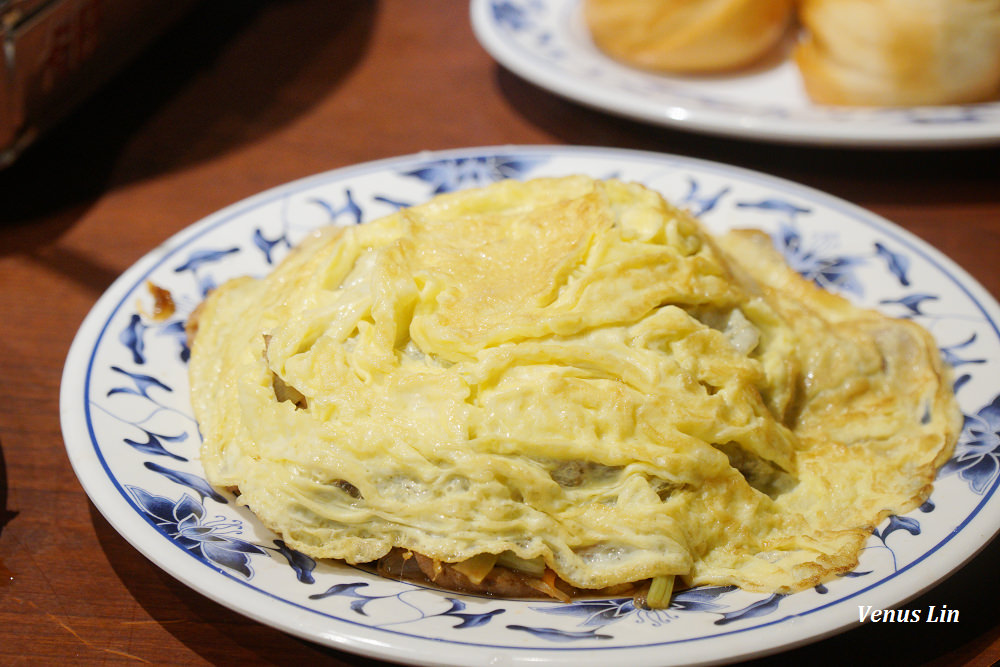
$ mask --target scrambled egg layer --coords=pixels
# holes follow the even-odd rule
[[[937,348],[928,333],[912,322],[892,320],[816,288],[789,269],[763,233],[744,231],[713,239],[696,220],[640,185],[578,177],[501,182],[482,189],[447,194],[364,225],[323,229],[296,249],[267,279],[234,279],[210,294],[198,313],[190,367],[192,400],[204,440],[201,456],[210,483],[239,490],[239,498],[292,547],[314,557],[369,563],[398,546],[447,563],[507,551],[525,559],[540,558],[566,582],[588,590],[670,574],[689,584],[734,584],[753,591],[791,592],[851,569],[870,530],[886,515],[910,510],[927,498],[935,471],[950,455],[961,421]]]

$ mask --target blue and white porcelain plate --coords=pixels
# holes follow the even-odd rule
[[[890,608],[920,594],[971,558],[1000,528],[1000,308],[987,292],[943,255],[895,225],[841,200],[783,180],[714,163],[666,155],[606,149],[535,146],[470,149],[408,156],[332,171],[270,190],[218,212],[174,236],[133,266],[111,286],[82,324],[66,362],[61,392],[62,425],[69,458],[87,494],[115,529],[161,568],[200,593],[251,618],[314,642],[373,657],[419,665],[654,665],[723,662],[789,648],[859,623],[859,606]],[[737,226],[765,229],[795,268],[823,286],[893,316],[915,319],[930,330],[955,370],[955,388],[966,419],[955,456],[942,470],[928,503],[907,515],[888,518],[871,537],[855,572],[822,586],[789,596],[753,594],[726,587],[695,588],[676,595],[668,610],[637,609],[628,598],[591,599],[568,603],[540,600],[508,600],[461,594],[386,579],[338,562],[318,562],[291,550],[231,496],[206,484],[199,460],[199,433],[189,405],[183,322],[209,289],[234,275],[265,275],[297,241],[321,224],[357,224],[445,192],[504,179],[571,174],[638,180],[698,214],[714,232]],[[155,318],[150,284],[170,291],[177,311],[165,319]]]
[[[813,104],[807,97],[794,63],[787,56],[794,38],[791,34],[784,50],[769,61],[735,74],[703,76],[669,76],[630,68],[608,57],[593,44],[582,16],[582,0],[471,0],[471,21],[479,42],[498,62],[526,80],[576,102],[628,118],[679,129],[724,136],[811,145],[903,147],[951,147],[1000,143],[1000,101],[980,104],[892,109],[829,107]]]

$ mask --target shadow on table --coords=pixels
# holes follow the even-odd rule
[[[58,212],[57,229],[29,230],[1,243],[2,253],[22,251],[25,244],[48,242],[72,223],[114,176],[115,185],[123,185],[206,160],[281,128],[303,114],[349,73],[366,47],[377,6],[376,0],[224,0],[202,3],[154,43],[89,100],[27,150],[11,167],[0,171],[0,224],[28,227],[34,218]]]
[[[847,655],[852,665],[866,666],[955,664],[973,656],[1000,637],[1000,623],[996,614],[996,602],[1000,597],[1000,541],[994,541],[955,575],[900,608],[926,610],[932,605],[960,611],[959,622],[947,624],[907,623],[869,623],[817,643],[746,663],[755,667],[801,664],[841,667]],[[212,601],[173,579],[129,545],[91,504],[91,517],[100,543],[114,571],[139,605],[168,632],[207,661],[217,664],[239,664],[251,660],[295,664],[300,660],[324,659],[335,664],[378,666],[385,663],[344,654],[291,636],[248,619]],[[854,606],[844,610],[856,619]]]
[[[995,183],[1000,182],[1000,145],[952,150],[845,148],[841,146],[818,147],[722,137],[651,125],[581,106],[530,83],[498,65],[495,73],[498,90],[531,123],[568,144],[616,147],[661,152],[695,157],[751,169],[815,187],[852,201],[857,200],[856,192],[864,191],[866,202],[891,204],[902,199],[911,204],[930,202],[960,202],[971,205],[982,199],[994,204],[997,199]]]
[[[386,663],[343,653],[299,639],[245,617],[203,596],[173,578],[144,557],[116,532],[92,503],[88,503],[96,536],[114,572],[135,600],[159,626],[209,663],[220,665],[252,665],[261,664],[306,665],[322,664],[331,666],[380,667]]]
[[[2,537],[3,531],[7,524],[17,516],[17,512],[9,511],[7,507],[8,497],[8,480],[2,440],[0,440],[0,537]],[[2,558],[0,561],[0,591],[12,581],[12,576]]]
[[[0,440],[0,535],[2,535],[4,529],[11,520],[16,517],[17,513],[9,510],[7,505],[8,499],[8,480],[2,440]]]

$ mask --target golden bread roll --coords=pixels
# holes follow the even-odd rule
[[[800,19],[807,31],[794,55],[807,92],[813,101],[825,104],[869,106],[905,106],[955,104],[985,101],[997,97],[1000,92],[1000,0],[801,0]]]
[[[778,44],[793,18],[793,0],[586,0],[584,6],[585,19],[594,41],[603,51],[627,64],[653,70],[689,73],[723,71],[746,66],[761,58]]]

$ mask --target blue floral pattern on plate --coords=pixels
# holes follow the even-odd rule
[[[968,483],[973,492],[982,495],[995,486],[1000,474],[1000,395],[997,395],[990,404],[986,405],[974,414],[966,416],[962,434],[954,457],[942,468],[942,475],[957,473],[960,478]]]
[[[524,660],[569,655],[580,664],[605,664],[607,651],[655,651],[669,645],[675,663],[715,654],[720,659],[800,640],[785,621],[813,613],[827,619],[824,632],[853,621],[852,601],[900,589],[911,592],[910,573],[930,562],[941,577],[950,567],[941,557],[971,523],[1000,521],[988,502],[1000,484],[1000,390],[995,382],[1000,364],[997,305],[977,287],[949,273],[947,261],[901,230],[813,191],[719,165],[645,153],[592,149],[507,147],[421,155],[356,167],[285,186],[223,211],[184,232],[131,269],[101,301],[84,324],[68,360],[63,388],[64,431],[71,460],[94,503],[150,558],[206,594],[228,602],[234,590],[260,596],[247,613],[312,640],[386,658],[432,664],[485,664],[499,653]],[[919,320],[937,336],[944,355],[956,369],[956,388],[967,419],[954,458],[944,467],[931,502],[904,516],[888,518],[874,533],[855,573],[796,595],[755,595],[729,587],[703,587],[677,593],[668,609],[648,611],[622,598],[577,600],[568,604],[538,600],[503,600],[444,592],[418,584],[385,580],[364,569],[314,560],[290,549],[227,493],[207,485],[198,461],[199,434],[188,405],[183,321],[210,288],[235,275],[266,273],[300,238],[321,224],[356,224],[439,194],[498,180],[580,172],[643,181],[699,215],[711,229],[753,225],[766,230],[793,266],[817,283],[895,315]],[[162,321],[145,316],[150,283],[170,290],[178,311]],[[711,649],[699,640],[713,637]]]

